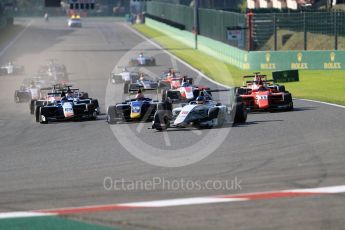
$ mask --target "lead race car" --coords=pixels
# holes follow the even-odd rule
[[[247,113],[243,103],[240,97],[236,97],[235,101],[231,105],[227,106],[213,100],[209,92],[213,92],[230,91],[228,90],[203,90],[194,102],[193,100],[188,104],[182,104],[182,106],[172,109],[173,110],[160,109],[155,113],[153,122],[152,123],[152,128],[161,131],[172,127],[179,128],[193,127],[200,128],[222,127],[225,123],[233,121],[233,123],[245,123],[247,118]]]

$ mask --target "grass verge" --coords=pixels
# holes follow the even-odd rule
[[[195,50],[172,38],[164,34],[145,25],[134,25],[134,28],[146,36],[152,39],[170,52],[187,62],[211,78],[226,85],[233,86],[240,86],[242,83],[242,76],[245,75],[251,74],[256,71],[246,71],[225,63],[219,60],[197,50]],[[339,70],[330,71],[322,70],[300,70],[300,82],[285,83],[286,88],[292,93],[294,97],[310,99],[345,105],[345,70]],[[271,72],[265,71],[260,71],[270,76],[271,76]],[[224,66],[227,71],[219,71],[224,70]],[[228,76],[230,72],[232,76]]]

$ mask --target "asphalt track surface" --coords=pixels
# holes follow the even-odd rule
[[[145,162],[127,151],[114,133],[121,134],[131,141],[131,135],[156,148],[161,146],[162,151],[151,153],[169,162],[170,157],[172,162],[181,155],[186,156],[194,152],[180,152],[168,157],[164,150],[172,150],[194,145],[207,134],[215,135],[222,130],[188,130],[167,132],[167,136],[149,129],[150,124],[123,124],[108,126],[103,114],[95,121],[73,122],[59,122],[42,125],[33,122],[33,118],[29,113],[27,104],[14,104],[13,93],[23,80],[23,76],[1,76],[0,93],[0,212],[60,208],[65,207],[142,201],[288,189],[343,185],[345,173],[344,109],[311,102],[295,101],[295,111],[284,113],[262,113],[250,114],[246,124],[222,128],[232,130],[226,136],[224,141],[213,153],[194,163],[179,167],[164,167]],[[72,215],[68,217],[94,223],[132,229],[344,229],[345,198],[343,194],[329,196],[303,197],[217,204],[196,205],[155,209],[140,209]],[[69,29],[64,18],[53,18],[47,23],[40,19],[33,19],[32,23],[17,41],[0,57],[0,61],[12,60],[25,65],[26,74],[31,75],[49,58],[55,58],[66,65],[71,81],[94,97],[99,99],[103,113],[110,94],[114,91],[109,83],[109,74],[128,51],[136,54],[145,48],[136,46],[144,40],[132,32],[122,23],[110,18],[98,19],[85,19],[82,29]],[[147,181],[159,178],[168,181],[219,181],[224,182],[237,179],[241,186],[230,190],[219,189],[168,189],[158,186],[154,189],[117,189],[105,190],[103,181],[107,177],[132,181]],[[197,74],[178,62],[174,63],[167,54],[158,52],[156,47],[145,44],[146,53],[155,52],[158,66],[147,69],[156,74],[173,65],[192,76]],[[216,87],[203,79],[199,83]],[[32,19],[21,19],[20,23],[28,23]],[[132,129],[131,133],[121,131]]]

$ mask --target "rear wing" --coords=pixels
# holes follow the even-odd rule
[[[159,87],[155,88],[147,88],[145,89],[142,85],[135,83],[131,84],[129,86],[128,92],[130,93],[134,93],[132,92],[136,93],[140,88],[143,91],[156,91],[158,88]]]

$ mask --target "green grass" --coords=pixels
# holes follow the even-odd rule
[[[13,230],[48,230],[46,229],[53,230],[73,230],[77,229],[90,230],[115,230],[119,228],[113,228],[99,225],[91,224],[65,218],[57,217],[52,217],[48,216],[48,217],[14,218],[4,219],[0,220],[0,229]]]
[[[225,63],[219,60],[197,50],[195,50],[172,38],[164,34],[145,25],[135,25],[134,28],[146,36],[151,38],[170,52],[179,57],[196,68],[209,77],[221,83],[231,86],[240,86],[242,83],[242,76],[244,75],[251,74],[256,71],[246,71]],[[345,70],[339,70],[329,71],[323,70],[299,70],[300,82],[286,83],[286,88],[292,93],[294,97],[310,99],[328,102],[345,105]],[[263,73],[271,77],[271,72],[265,71],[260,71]]]

